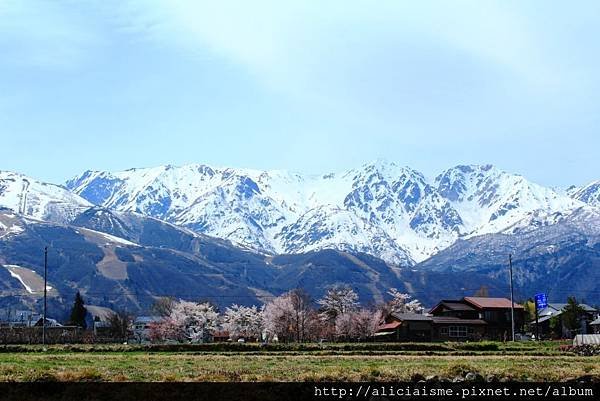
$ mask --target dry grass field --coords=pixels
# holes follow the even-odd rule
[[[251,381],[398,381],[409,380],[417,374],[425,376],[436,375],[445,379],[470,372],[513,380],[560,381],[588,375],[600,378],[600,357],[583,357],[558,352],[558,345],[520,346],[506,345],[492,351],[462,351],[458,350],[439,352],[385,350],[384,347],[349,349],[343,346],[322,347],[301,351],[293,347],[259,352],[255,346],[244,347],[244,351],[215,351],[205,347],[191,347],[185,351],[173,352],[150,350],[142,351],[143,347],[108,346],[75,348],[69,347],[51,347],[43,351],[38,347],[3,348],[0,354],[0,381]]]

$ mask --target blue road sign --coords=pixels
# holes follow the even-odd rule
[[[535,301],[536,307],[538,310],[547,307],[547,295],[544,293],[540,293],[535,295]]]

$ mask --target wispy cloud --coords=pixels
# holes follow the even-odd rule
[[[2,50],[4,62],[17,65],[47,68],[70,68],[85,62],[90,55],[94,55],[94,50],[105,41],[97,29],[96,22],[79,13],[74,3],[62,1],[53,2],[30,0],[9,0],[0,3],[0,46]]]
[[[194,143],[221,164],[235,158],[248,165],[267,167],[258,155],[269,147],[272,167],[294,162],[314,167],[305,154],[320,158],[322,170],[343,162],[353,163],[382,156],[423,163],[414,167],[438,169],[476,154],[479,162],[528,162],[543,175],[550,174],[542,161],[530,161],[529,149],[538,145],[540,136],[560,144],[538,156],[558,158],[566,146],[581,159],[594,147],[581,145],[597,137],[595,108],[600,91],[599,1],[581,1],[575,6],[538,0],[375,1],[237,0],[112,0],[89,2],[70,0],[0,0],[0,101],[0,111],[8,129],[35,137],[52,129],[55,137],[68,138],[84,132],[117,138],[125,131],[133,147],[143,142],[149,155],[135,154],[148,165],[156,164],[155,158],[198,160],[194,146],[178,147],[176,143]],[[44,127],[29,119],[32,112],[45,115]],[[526,172],[524,167],[505,167]]]
[[[420,70],[420,85],[427,91],[427,80],[446,96],[459,95],[460,84],[468,93],[469,79],[485,73],[490,79],[490,86],[503,85],[502,80],[517,82],[520,88],[531,86],[538,90],[558,84],[560,61],[545,51],[544,39],[527,18],[515,10],[514,3],[495,1],[476,2],[472,1],[445,2],[440,1],[403,2],[389,0],[373,1],[241,1],[225,0],[217,2],[170,0],[139,1],[131,0],[119,8],[124,27],[166,45],[184,46],[188,51],[201,49],[242,65],[253,75],[274,90],[333,107],[355,101],[358,107],[380,108],[382,100],[391,96],[388,90],[412,93],[419,102],[413,71]],[[452,83],[448,75],[434,70],[436,65],[448,68],[447,73],[458,75]],[[363,92],[363,85],[370,85],[371,97]],[[481,85],[480,81],[473,81],[472,86]],[[378,87],[386,82],[388,87]]]

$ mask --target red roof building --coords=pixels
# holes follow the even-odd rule
[[[506,340],[511,338],[511,308],[512,304],[510,300],[506,298],[469,297],[465,297],[460,300],[445,300],[441,301],[428,312],[435,317],[433,319],[446,318],[458,319],[464,323],[478,321],[485,323],[485,329],[481,335],[483,338],[497,340]],[[515,331],[521,331],[524,321],[524,307],[514,302]],[[448,336],[452,337],[451,333],[458,333],[453,328],[452,331],[448,330]],[[461,328],[459,333],[465,333],[465,330]]]

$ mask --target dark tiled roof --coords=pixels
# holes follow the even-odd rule
[[[549,307],[556,310],[562,311],[569,304],[565,303],[549,303],[548,306]],[[579,304],[579,306],[583,308],[586,312],[593,312],[597,311],[595,308],[586,304]]]
[[[449,309],[454,310],[473,310],[475,309],[471,306],[462,302],[458,301],[442,301],[441,304]]]
[[[537,321],[538,325],[540,323],[542,323],[562,313],[558,313],[556,314],[543,316],[539,316]],[[534,320],[530,322],[532,324],[536,324],[536,320]]]
[[[599,311],[599,310],[593,307],[586,304],[578,304],[587,312],[595,312]]]
[[[461,301],[453,300],[442,300],[428,312],[431,313],[440,307],[443,307],[450,310],[457,311],[474,311],[475,309],[471,306]]]
[[[402,321],[431,321],[432,317],[423,314],[411,313],[392,313],[391,315],[395,318]]]

